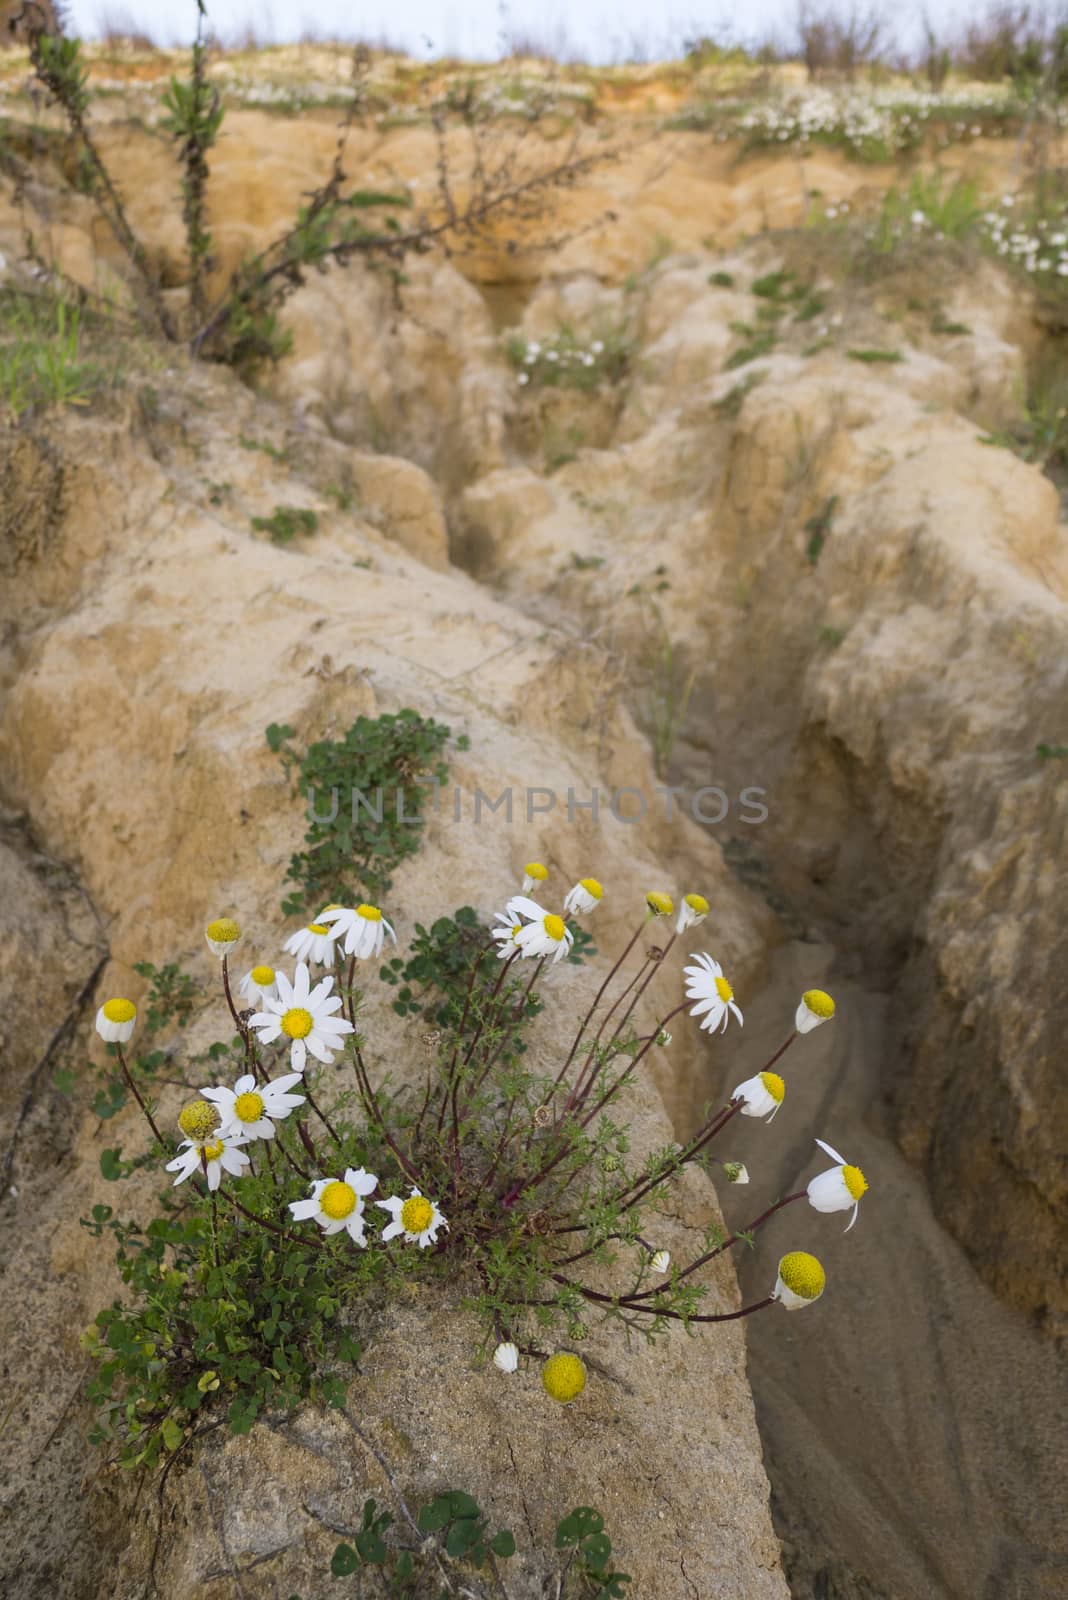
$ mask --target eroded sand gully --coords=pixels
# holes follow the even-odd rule
[[[604,950],[620,944],[650,883],[702,887],[714,911],[691,948],[712,948],[734,978],[746,1026],[712,1042],[681,1029],[634,1106],[638,1147],[656,1146],[759,1066],[781,1039],[802,988],[816,981],[836,994],[840,1015],[787,1056],[788,1105],[770,1127],[736,1124],[722,1153],[748,1162],[747,1188],[692,1182],[671,1249],[717,1213],[739,1226],[818,1169],[817,1134],[864,1168],[872,1186],[855,1229],[793,1206],[738,1263],[744,1299],[765,1293],[781,1246],[817,1249],[830,1271],[825,1299],[804,1318],[765,1313],[748,1326],[748,1390],[742,1327],[631,1357],[591,1344],[610,1377],[591,1408],[546,1421],[535,1382],[518,1381],[504,1411],[469,1362],[470,1328],[435,1302],[442,1386],[431,1403],[413,1350],[422,1314],[406,1310],[384,1335],[358,1396],[390,1440],[413,1439],[412,1480],[459,1479],[536,1535],[574,1486],[629,1530],[628,1565],[644,1600],[782,1600],[760,1443],[788,1577],[798,1600],[1054,1600],[1068,1591],[1063,1525],[1065,1377],[1055,1341],[1064,1328],[1062,1051],[1067,780],[1032,754],[1060,725],[1068,682],[1068,559],[1056,489],[1038,471],[977,437],[1013,419],[1036,329],[1016,287],[989,268],[938,285],[937,311],[969,331],[950,340],[900,316],[890,292],[827,285],[826,331],[793,329],[765,359],[732,370],[757,279],[793,259],[820,268],[808,241],[765,231],[797,225],[812,194],[862,205],[896,176],[818,153],[751,158],[696,133],[651,146],[644,122],[630,154],[560,201],[567,246],[552,257],[512,257],[501,239],[457,259],[413,261],[401,301],[361,269],[309,281],[285,310],[295,347],[262,394],[183,359],[151,372],[152,406],[123,399],[6,440],[1,748],[5,779],[3,994],[26,1020],[4,1040],[7,1108],[19,1122],[5,1284],[5,1592],[21,1599],[142,1595],[151,1569],[164,1600],[222,1600],[238,1563],[249,1596],[317,1593],[336,1523],[384,1487],[324,1415],[205,1450],[150,1512],[87,1452],[78,1333],[116,1285],[76,1218],[114,1193],[99,1178],[100,1131],[87,1103],[36,1090],[58,1016],[75,1014],[60,1056],[76,1068],[88,1036],[82,994],[106,952],[106,986],[129,987],[133,961],[178,959],[209,975],[196,929],[224,904],[253,924],[269,916],[298,827],[262,729],[271,719],[334,735],[356,716],[411,703],[470,736],[453,776],[464,787],[653,785],[655,651],[643,589],[692,684],[670,778],[768,788],[772,815],[756,837],[660,820],[515,833],[432,826],[420,861],[398,876],[399,921],[473,900],[488,917],[532,854],[550,861],[558,884],[593,871],[612,887],[596,929]],[[228,117],[211,193],[220,273],[277,232],[333,150],[335,115],[320,110],[294,125],[250,108]],[[626,382],[612,393],[520,392],[499,335],[545,336],[565,322],[585,338],[624,320],[635,346]],[[177,294],[183,268],[170,157],[111,100],[103,143]],[[101,287],[122,265],[78,195],[48,211],[46,241],[72,276]],[[424,126],[356,137],[351,159],[374,175],[429,181],[435,144]],[[282,503],[316,510],[316,539],[283,551],[250,527]],[[1011,172],[1012,150],[982,140],[943,159],[998,187]],[[901,363],[860,368],[847,350],[893,341]],[[816,565],[809,526],[834,496],[837,509]],[[24,214],[3,202],[0,244],[15,253]],[[651,992],[661,1013],[677,1001],[677,977],[661,972]],[[574,1013],[577,980],[563,974],[558,1017]],[[731,1304],[738,1286],[721,1263],[712,1292]],[[383,1038],[404,1049],[382,1005]]]

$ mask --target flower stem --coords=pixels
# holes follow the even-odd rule
[[[149,1125],[156,1140],[166,1150],[170,1148],[160,1132],[130,1072],[120,1043],[116,1042],[116,1051],[125,1082],[136,1100]]]
[[[753,1232],[781,1208],[792,1202],[807,1198],[807,1189],[790,1195],[779,1201],[764,1212],[742,1232],[732,1235],[697,1259],[688,1267],[676,1275],[676,1281],[688,1277],[709,1261],[738,1242],[745,1235]],[[661,1288],[657,1286],[641,1292],[620,1297],[620,1303],[633,1306],[636,1301],[644,1300],[660,1292]]]

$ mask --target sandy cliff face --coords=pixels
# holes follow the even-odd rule
[[[179,959],[206,970],[198,929],[222,905],[275,951],[282,936],[276,910],[284,864],[302,826],[262,733],[268,721],[287,720],[316,736],[344,729],[357,714],[410,704],[469,734],[472,750],[452,763],[465,818],[434,822],[428,845],[401,877],[392,908],[402,935],[414,919],[470,901],[487,914],[515,887],[522,860],[541,853],[564,883],[594,867],[612,889],[602,935],[613,942],[632,924],[646,887],[668,870],[699,880],[720,906],[720,943],[742,972],[758,969],[769,917],[729,880],[715,844],[696,827],[549,824],[475,827],[469,808],[474,789],[590,788],[653,781],[647,754],[596,649],[578,646],[497,602],[460,573],[442,570],[440,502],[418,467],[357,454],[350,461],[359,512],[331,514],[321,486],[339,465],[332,442],[292,435],[301,468],[282,467],[234,444],[236,432],[263,438],[283,419],[230,381],[203,374],[176,379],[149,428],[124,414],[56,424],[47,451],[63,468],[63,494],[37,548],[20,557],[9,584],[3,760],[12,791],[42,837],[79,873],[111,951],[103,987],[136,992],[135,959]],[[380,1327],[354,1411],[412,1489],[461,1480],[528,1543],[551,1542],[554,1514],[596,1499],[626,1538],[628,1568],[646,1593],[783,1595],[739,1331],[707,1341],[672,1340],[663,1365],[596,1337],[589,1346],[605,1385],[588,1411],[565,1413],[566,1446],[532,1376],[506,1388],[497,1372],[474,1365],[471,1323],[445,1295]],[[151,1560],[164,1594],[214,1596],[236,1562],[248,1593],[315,1591],[341,1526],[358,1520],[364,1497],[382,1491],[376,1459],[325,1417],[209,1449],[178,1474],[161,1523],[130,1536],[128,1496],[70,1494],[47,1534],[30,1537],[43,1500],[34,1464],[45,1423],[60,1430],[69,1474],[85,1416],[74,1394],[58,1420],[19,1388],[8,1443],[27,1463],[13,1502],[10,1593],[94,1594],[94,1559],[118,1549],[114,1593],[140,1594]],[[76,1218],[107,1192],[95,1167],[101,1142],[91,1121],[67,1125],[50,1174],[33,1157],[53,1094],[44,1086],[14,1154],[16,1249],[9,1271],[51,1285],[48,1294],[4,1299],[11,1340],[47,1348],[78,1369],[77,1333],[112,1289],[104,1250],[89,1249]],[[277,500],[320,507],[322,530],[305,548],[281,549],[249,531],[249,515]],[[705,1052],[685,1039],[660,1069],[668,1100],[691,1100],[706,1069]],[[7,994],[19,995],[24,962],[55,969],[58,931],[46,919],[36,952],[16,941],[3,971]],[[638,1143],[663,1144],[671,1129],[652,1083],[636,1108]],[[698,1179],[675,1226],[680,1240],[716,1213],[712,1187]],[[21,1036],[11,1071],[24,1073],[45,1041]],[[725,1266],[716,1290],[727,1307],[738,1303],[732,1271]],[[139,1130],[125,1113],[107,1134],[136,1145]],[[67,1004],[63,982],[38,1000],[54,1016]],[[91,1548],[82,1565],[62,1559],[67,1539]],[[59,963],[70,987],[85,979],[70,956]],[[225,507],[212,507],[208,484],[229,483]],[[561,1027],[579,1002],[562,994]],[[665,973],[656,1003],[677,991]],[[86,1048],[84,1011],[73,1060]],[[711,1495],[717,1537],[706,1537]]]

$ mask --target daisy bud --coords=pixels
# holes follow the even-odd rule
[[[493,1360],[496,1367],[504,1373],[513,1373],[517,1370],[519,1353],[516,1345],[511,1341],[498,1344],[494,1352]]]
[[[835,1003],[831,996],[820,990],[815,989],[804,992],[795,1016],[795,1028],[798,1033],[807,1033],[835,1016]]]
[[[709,902],[702,896],[695,893],[685,895],[679,908],[679,912],[676,924],[676,933],[679,934],[702,921],[707,916],[709,909]]]
[[[585,1324],[577,1320],[568,1323],[568,1336],[576,1342],[581,1342],[588,1338],[588,1330]]]
[[[651,890],[646,896],[646,903],[650,911],[657,917],[666,917],[671,915],[674,909],[673,901],[667,894]]]
[[[826,1281],[825,1271],[818,1259],[807,1252],[798,1251],[787,1254],[780,1260],[777,1279],[773,1295],[787,1310],[799,1309],[811,1304],[823,1294]]]
[[[95,1025],[98,1033],[107,1042],[112,1043],[127,1042],[133,1034],[136,1020],[136,1008],[133,1003],[124,998],[114,998],[108,1000],[97,1012]]]
[[[205,1099],[198,1099],[186,1105],[180,1113],[177,1120],[182,1132],[190,1139],[196,1142],[203,1142],[209,1139],[219,1125],[221,1118],[218,1109]]]
[[[583,1362],[577,1355],[567,1352],[557,1352],[545,1362],[542,1369],[542,1380],[544,1388],[551,1398],[563,1404],[569,1403],[583,1391],[586,1383],[586,1370]]]
[[[667,1273],[669,1269],[671,1259],[670,1254],[667,1250],[661,1249],[653,1254],[650,1261],[650,1267],[652,1271],[661,1274]]]
[[[239,940],[241,931],[237,923],[231,918],[225,917],[211,921],[206,930],[206,939],[213,953],[222,958]]]
[[[670,1032],[662,1029],[659,1032],[656,1039],[656,1044],[660,1047],[665,1048],[671,1044],[672,1036]]]
[[[735,1184],[746,1184],[750,1181],[747,1169],[743,1163],[735,1162],[728,1162],[723,1164],[723,1170],[728,1182]]]
[[[584,878],[575,884],[564,899],[564,910],[569,914],[588,914],[595,910],[603,897],[603,888],[599,881],[593,878]]]
[[[522,889],[522,894],[529,894],[536,885],[544,882],[548,877],[548,869],[542,864],[538,862],[528,862],[524,868],[524,877]]]

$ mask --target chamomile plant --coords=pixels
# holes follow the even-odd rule
[[[832,997],[814,989],[790,1006],[788,1037],[762,1069],[739,1083],[687,1141],[632,1161],[627,1124],[628,1093],[656,1051],[670,1048],[669,1024],[690,1030],[712,1067],[745,1017],[723,965],[703,946],[709,901],[650,888],[620,955],[596,983],[574,965],[591,950],[584,928],[612,891],[591,875],[554,891],[550,869],[528,861],[503,906],[484,923],[469,909],[415,932],[418,954],[405,966],[403,924],[390,907],[326,904],[295,937],[258,929],[250,953],[236,919],[218,916],[207,926],[229,1037],[161,1085],[136,1064],[137,1008],[122,996],[102,1001],[96,1029],[145,1117],[153,1148],[129,1164],[111,1159],[110,1177],[151,1160],[169,1181],[158,1218],[143,1231],[97,1206],[87,1226],[115,1234],[130,1295],[101,1314],[87,1341],[100,1363],[93,1393],[101,1406],[100,1438],[118,1438],[120,1460],[145,1461],[187,1436],[202,1405],[227,1401],[233,1427],[312,1392],[337,1403],[353,1359],[391,1290],[440,1278],[480,1314],[485,1337],[478,1355],[487,1383],[530,1365],[550,1400],[581,1404],[589,1374],[579,1349],[595,1322],[616,1322],[627,1339],[815,1304],[827,1282],[821,1263],[787,1236],[762,1298],[740,1308],[721,1304],[707,1266],[797,1201],[819,1214],[848,1211],[852,1229],[868,1186],[860,1168],[817,1138],[829,1164],[732,1235],[710,1227],[692,1258],[666,1248],[657,1224],[675,1181],[692,1162],[713,1170],[712,1146],[729,1128],[735,1145],[716,1166],[730,1183],[749,1183],[743,1152],[759,1172],[759,1142],[788,1101],[781,1059],[805,1036],[834,1018]],[[553,1056],[527,1049],[549,986],[564,983],[576,1023]],[[385,1001],[413,1034],[405,1072],[392,1073],[376,1051],[373,1017]],[[656,1017],[646,994],[656,973],[677,986],[678,1001]],[[186,1086],[185,1100],[170,1104],[175,1082]]]

